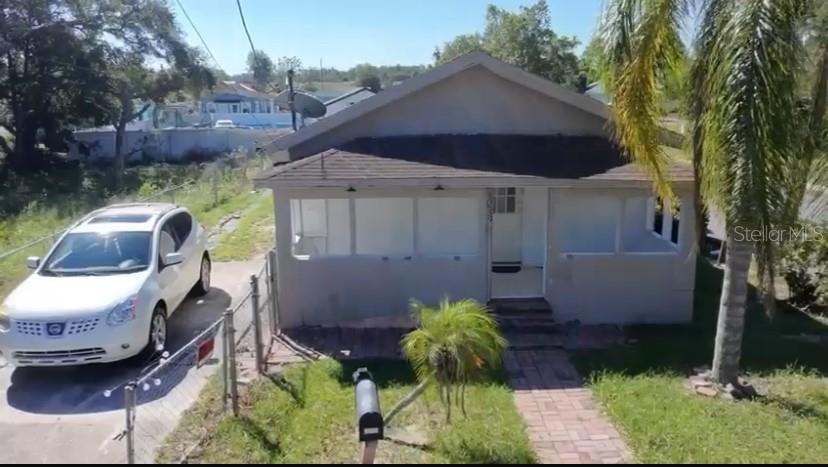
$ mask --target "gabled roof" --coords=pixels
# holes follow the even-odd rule
[[[481,66],[502,78],[513,82],[592,114],[605,118],[609,116],[606,105],[596,100],[568,89],[558,84],[493,58],[482,52],[471,52],[409,79],[398,85],[382,91],[377,94],[298,131],[274,141],[265,149],[272,151],[283,150],[311,139],[387,105],[473,67]]]
[[[547,179],[580,179],[637,182],[645,182],[650,179],[641,169],[625,160],[616,146],[604,138],[591,136],[537,135],[427,135],[372,138],[361,138],[315,155],[275,167],[255,178],[261,181],[304,183],[326,182],[331,183],[370,180],[464,179],[499,178],[536,180]],[[692,181],[692,169],[688,164],[676,164],[668,166],[668,177],[674,181]]]

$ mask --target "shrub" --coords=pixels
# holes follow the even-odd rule
[[[781,271],[790,291],[789,303],[797,307],[811,311],[824,312],[828,306],[828,228],[812,224],[802,223],[796,227],[797,235],[792,235],[784,246],[781,264]]]

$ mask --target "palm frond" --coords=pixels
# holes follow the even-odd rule
[[[606,9],[602,19],[601,34],[608,60],[609,73],[606,84],[612,100],[610,108],[613,134],[628,158],[636,163],[653,179],[655,191],[664,199],[673,200],[672,189],[664,171],[666,156],[661,147],[660,132],[661,102],[662,98],[658,83],[660,77],[668,74],[680,64],[682,55],[680,37],[681,24],[688,12],[688,0],[613,0]]]
[[[795,132],[796,80],[800,56],[797,28],[804,12],[804,0],[745,0],[729,10],[730,15],[720,27],[718,41],[711,50],[706,77],[710,99],[704,115],[704,156],[706,197],[714,202],[725,214],[728,230],[731,234],[738,228],[760,231],[784,225],[788,190],[786,165],[792,161],[793,136]],[[765,280],[774,274],[775,245],[768,240],[756,243],[756,255],[760,276],[767,287],[772,287],[772,281]],[[773,306],[773,300],[764,300],[767,306]]]

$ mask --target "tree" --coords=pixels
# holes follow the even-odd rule
[[[369,74],[360,77],[357,84],[361,87],[367,88],[373,92],[376,93],[382,90],[382,83],[380,79],[377,75]]]
[[[578,43],[577,39],[558,35],[551,29],[549,8],[545,0],[539,0],[529,7],[521,7],[518,12],[511,12],[492,5],[488,6],[486,14],[486,25],[483,34],[469,34],[459,36],[443,45],[442,49],[435,51],[434,55],[436,63],[444,63],[453,59],[457,56],[475,50],[481,50],[499,59],[531,72],[576,89],[583,86],[584,79],[580,72],[580,64],[574,50]]]
[[[64,149],[66,139],[72,126],[84,124],[98,124],[106,117],[107,109],[100,103],[104,100],[105,78],[98,71],[105,63],[105,46],[97,39],[104,29],[104,6],[87,2],[70,2],[55,0],[8,0],[0,10],[0,107],[5,108],[0,123],[12,132],[13,145],[6,160],[10,167],[19,170],[31,170],[38,164],[38,142],[50,149]],[[10,146],[5,140],[3,146]]]
[[[451,421],[452,404],[460,407],[465,415],[465,385],[482,378],[485,372],[500,365],[507,343],[500,333],[496,322],[485,307],[470,298],[451,303],[447,298],[442,300],[437,308],[430,308],[418,302],[411,303],[418,324],[416,329],[405,336],[402,342],[403,352],[411,363],[421,384],[387,413],[385,424],[389,423],[395,415],[412,402],[431,384],[437,384],[441,400],[446,406],[447,422]],[[456,396],[452,403],[453,388]]]
[[[599,34],[595,34],[585,48],[581,58],[581,68],[590,83],[601,81],[607,66],[604,54],[604,47]]]
[[[204,87],[212,87],[215,81],[207,67],[202,64],[199,54],[186,45],[176,24],[173,14],[163,0],[134,0],[121,2],[112,2],[105,17],[109,28],[117,30],[121,41],[108,45],[108,56],[109,90],[113,97],[112,103],[111,122],[116,129],[113,168],[116,188],[121,188],[127,155],[124,151],[125,130],[128,123],[142,114],[154,103],[160,103],[172,92],[188,87],[199,92]],[[169,65],[170,69],[158,71],[150,70],[146,62],[150,59]],[[135,109],[135,102],[142,102],[142,108]]]
[[[756,242],[745,232],[765,232],[769,229],[782,229],[788,225],[795,186],[804,172],[791,172],[792,163],[803,158],[797,128],[803,124],[797,92],[798,82],[802,77],[802,25],[809,8],[820,2],[801,0],[749,1],[709,0],[701,3],[700,22],[696,30],[688,110],[693,132],[691,137],[695,163],[702,189],[697,197],[725,215],[728,249],[714,351],[712,377],[720,383],[737,383],[740,362],[751,257],[756,257],[767,312],[772,314],[774,303],[773,285],[776,245],[766,238]],[[664,174],[664,156],[658,137],[662,94],[658,85],[659,78],[674,72],[681,62],[680,30],[690,13],[691,0],[611,0],[606,7],[601,29],[608,65],[608,88],[613,100],[611,111],[614,135],[629,157],[652,175],[655,190],[666,200],[673,200],[670,184]]]
[[[247,66],[248,70],[253,76],[254,80],[260,89],[266,89],[267,85],[273,80],[274,76],[275,67],[273,62],[267,54],[264,51],[258,50],[255,53],[252,51],[248,53],[247,60]]]

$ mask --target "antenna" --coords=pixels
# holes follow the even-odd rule
[[[291,114],[292,128],[294,132],[297,130],[296,119],[296,114],[294,102],[295,96],[293,82],[294,75],[294,71],[292,68],[287,71],[288,87],[288,101],[289,107]]]

